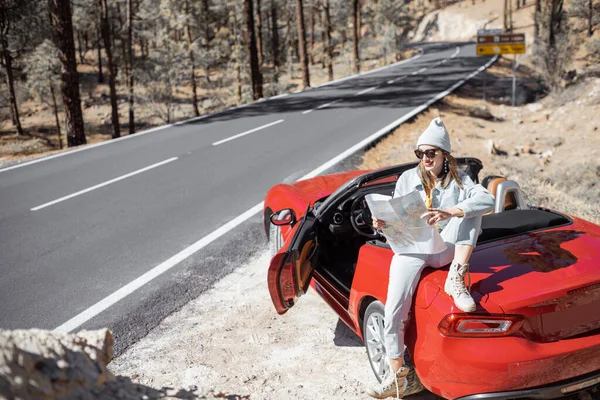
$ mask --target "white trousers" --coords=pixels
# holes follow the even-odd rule
[[[465,244],[475,247],[481,228],[482,216],[469,218],[452,217],[441,233],[441,236],[448,248],[440,253],[431,255],[417,254],[395,254],[392,259],[390,270],[389,283],[385,311],[384,338],[387,358],[402,358],[404,350],[404,324],[408,317],[417,285],[422,271],[426,267],[440,268],[452,262],[456,244]]]

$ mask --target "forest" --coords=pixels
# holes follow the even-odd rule
[[[51,111],[54,133],[51,146],[58,148],[86,144],[86,131],[95,130],[116,138],[154,126],[200,115],[293,90],[309,87],[316,74],[325,81],[406,58],[412,52],[408,43],[414,30],[427,13],[457,2],[448,0],[46,0],[0,0],[0,75],[4,78],[0,90],[0,114],[5,122],[3,128],[19,136],[27,133],[22,124],[22,104],[29,104],[29,117],[38,110]],[[565,69],[570,42],[561,39],[568,33],[567,8],[563,0],[535,0],[536,37],[541,39],[537,47],[540,70],[551,87],[555,76],[561,77]],[[597,0],[574,0],[569,3],[571,15],[587,22],[588,33],[591,37],[599,22],[600,4]],[[504,0],[503,29],[511,31],[511,10],[526,6],[527,0]],[[98,108],[110,105],[110,112],[98,112],[95,121],[85,121],[85,110]],[[595,39],[590,45],[600,48]],[[466,0],[475,6],[477,0]]]

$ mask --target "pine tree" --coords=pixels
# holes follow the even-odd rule
[[[306,37],[304,19],[303,4],[303,0],[296,0],[296,18],[297,22],[298,42],[298,47],[301,66],[302,70],[303,86],[305,88],[310,86],[310,77],[306,45]]]
[[[57,84],[60,78],[60,73],[61,65],[58,56],[58,50],[54,44],[49,40],[44,40],[32,53],[28,58],[25,69],[28,79],[28,86],[33,95],[37,97],[39,101],[48,104],[52,107],[54,116],[57,135],[57,142],[61,150],[63,148],[63,144],[59,119],[58,104],[56,93],[58,89]]]
[[[69,147],[81,145],[86,143],[79,88],[79,77],[77,72],[77,68],[73,36],[72,17],[70,4],[70,0],[48,0],[51,19],[55,29],[55,40],[59,53],[59,57],[62,64],[62,92],[63,102],[65,106],[67,142]]]
[[[6,82],[9,94],[9,98],[12,121],[18,136],[23,134],[15,89],[16,80],[14,74],[14,66],[15,60],[30,48],[34,33],[39,33],[34,28],[38,22],[35,17],[39,14],[37,2],[33,0],[0,0],[0,62],[4,70]]]
[[[109,86],[109,93],[111,105],[111,116],[112,138],[116,138],[120,137],[120,127],[118,107],[118,102],[116,88],[116,75],[117,73],[116,64],[113,57],[111,34],[111,29],[109,21],[109,9],[107,0],[100,0],[98,5],[101,11],[100,29],[103,40],[105,51],[107,58],[107,63]]]
[[[253,0],[243,0],[243,4],[245,19],[246,30],[245,31],[247,50],[250,63],[250,72],[252,87],[253,99],[257,100],[263,97],[263,87],[262,74],[259,67],[258,60],[256,38],[254,23]]]
[[[360,4],[360,0],[352,0],[352,28],[353,48],[353,52],[354,70],[355,74],[360,72],[359,40],[360,34],[359,22]]]

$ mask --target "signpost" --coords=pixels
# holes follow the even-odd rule
[[[493,30],[478,30],[477,35],[477,39],[476,54],[480,56],[485,56],[507,54],[514,54],[513,67],[512,106],[515,107],[515,100],[516,78],[515,74],[516,68],[516,54],[524,54],[526,50],[525,33],[503,33],[502,30],[495,29]]]

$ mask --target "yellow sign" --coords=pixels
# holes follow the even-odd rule
[[[522,44],[478,44],[476,49],[477,55],[481,55],[486,56],[486,55],[507,54],[521,54],[525,53],[526,47],[524,43]]]

